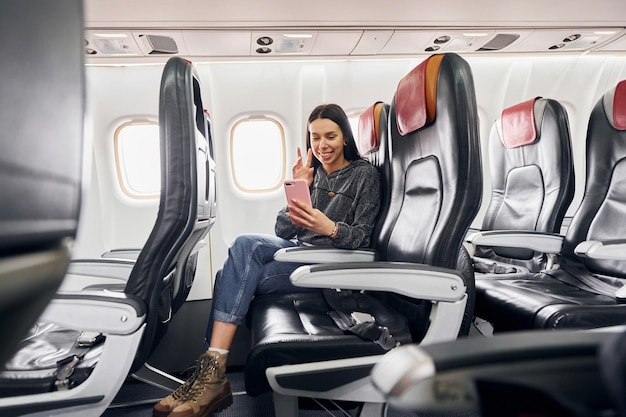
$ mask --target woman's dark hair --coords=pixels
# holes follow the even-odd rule
[[[339,105],[333,104],[324,104],[316,107],[310,114],[307,125],[307,136],[306,145],[307,151],[311,147],[309,138],[310,138],[309,124],[313,121],[319,119],[329,119],[338,125],[341,129],[344,141],[346,145],[344,148],[344,157],[346,160],[353,161],[361,159],[355,140],[349,120],[345,112]],[[317,167],[321,165],[321,162],[314,157],[312,161],[312,166]]]

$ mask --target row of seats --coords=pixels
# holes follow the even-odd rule
[[[492,323],[496,332],[535,329],[583,329],[626,324],[626,261],[623,243],[626,230],[623,219],[626,209],[625,177],[622,159],[626,156],[624,141],[626,134],[625,126],[620,121],[626,117],[626,81],[622,81],[599,100],[591,113],[587,135],[585,193],[565,236],[557,234],[564,213],[570,202],[573,191],[573,176],[566,173],[571,167],[571,151],[565,139],[548,144],[550,149],[526,168],[517,170],[544,172],[543,182],[536,174],[524,171],[524,181],[517,181],[517,188],[510,187],[503,193],[521,196],[505,203],[496,210],[513,213],[497,229],[521,229],[513,225],[527,225],[526,230],[508,230],[489,233],[483,241],[479,233],[473,241],[487,243],[490,237],[496,237],[495,245],[503,244],[508,247],[476,251],[482,255],[486,253],[497,254],[494,259],[512,264],[511,259],[500,255],[506,250],[516,255],[528,252],[526,268],[513,268],[514,273],[500,275],[492,273],[482,274],[476,284],[477,292],[476,315]],[[561,121],[561,131],[568,132],[566,115],[560,116],[544,115],[539,137],[533,146],[559,137],[557,129],[545,131],[550,120]],[[552,207],[546,222],[536,215],[541,205]],[[492,201],[504,201],[496,184]],[[544,173],[557,173],[552,178],[561,178],[561,185]],[[512,231],[517,232],[512,238],[502,238]],[[509,172],[507,183],[511,183],[514,171]],[[531,153],[526,151],[524,158],[531,159]],[[524,223],[523,217],[537,223]]]
[[[299,286],[360,290],[359,297],[370,296],[375,307],[357,302],[359,311],[367,311],[381,327],[388,327],[399,342],[425,346],[436,343],[429,353],[437,352],[440,341],[466,335],[472,313],[493,321],[497,331],[539,328],[592,328],[626,323],[620,299],[624,269],[621,218],[623,195],[620,169],[622,142],[621,123],[625,82],[621,83],[598,103],[591,117],[588,139],[587,183],[585,196],[565,238],[558,233],[574,194],[574,169],[568,118],[564,107],[553,99],[535,98],[505,110],[491,131],[490,146],[493,192],[481,231],[468,239],[477,248],[471,262],[460,245],[463,239],[454,233],[468,228],[479,204],[480,180],[460,181],[481,173],[479,148],[477,142],[460,152],[458,141],[477,141],[471,73],[454,54],[433,55],[401,80],[390,106],[376,102],[360,119],[359,148],[380,171],[384,190],[380,219],[375,227],[372,259],[353,261],[348,253],[333,256],[333,262],[299,268],[290,279]],[[340,330],[326,315],[331,308],[322,297],[311,293],[256,297],[249,317],[255,345],[246,365],[246,386],[252,396],[273,389],[278,415],[294,415],[298,396],[366,401],[368,412],[377,413],[376,402],[385,400],[373,392],[369,372],[380,359],[381,344]],[[406,363],[385,360],[375,373],[380,391],[389,395],[388,375],[404,384]],[[444,310],[447,286],[463,285],[466,298],[462,313]],[[498,349],[515,347],[508,360],[532,347],[521,335],[488,348],[480,347],[501,359]],[[276,259],[319,262],[315,247],[277,253]],[[460,320],[452,332],[436,337],[442,314]],[[588,339],[586,349],[573,348],[570,360],[608,337],[603,334]],[[553,342],[552,352],[581,337],[564,334]],[[424,391],[403,391],[405,400],[431,398]],[[452,89],[446,77],[451,73],[466,86]],[[472,264],[477,266],[476,305],[474,310],[474,279]],[[447,280],[453,270],[463,279],[457,284]],[[477,357],[489,363],[488,353],[469,358],[474,365]],[[458,204],[453,215],[445,210],[453,206],[450,197]],[[450,62],[453,69],[448,73],[441,68]],[[581,243],[589,238],[604,242]],[[457,188],[450,194],[449,181]]]
[[[476,278],[476,314],[493,322],[496,332],[495,337],[479,337],[428,346],[409,345],[394,350],[381,359],[371,374],[374,383],[394,405],[418,411],[475,412],[485,417],[507,415],[574,416],[607,415],[626,416],[626,302],[626,253],[625,249],[626,181],[626,81],[621,81],[598,100],[591,113],[587,132],[585,193],[564,237],[548,230],[502,231],[502,235],[513,235],[514,239],[497,237],[500,232],[487,233],[485,240],[479,235],[471,242],[497,246],[488,254],[493,255],[502,247],[548,254],[556,263],[536,263],[523,265],[510,258],[493,256],[503,268],[498,275],[492,269]],[[518,201],[519,213],[530,205]],[[536,260],[535,254],[525,259]],[[489,234],[497,235],[490,241]]]

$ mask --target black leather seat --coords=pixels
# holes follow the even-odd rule
[[[370,260],[351,262],[351,251],[334,250],[341,262],[303,266],[291,275],[292,282],[305,287],[325,287],[359,290],[380,311],[368,310],[378,323],[388,328],[397,341],[404,343],[451,340],[468,331],[473,308],[473,275],[469,255],[462,248],[463,239],[479,207],[482,190],[482,178],[477,113],[472,74],[467,62],[455,54],[431,56],[401,80],[390,107],[388,149],[389,177],[387,181],[389,196],[378,234],[374,236],[374,254]],[[248,316],[254,343],[245,367],[246,391],[255,396],[273,389],[277,416],[297,414],[297,398],[301,396],[366,402],[365,409],[380,408],[385,399],[375,393],[367,377],[372,365],[385,350],[377,343],[340,330],[328,314],[330,308],[321,293],[298,293],[287,295],[265,295],[255,297]],[[307,246],[302,252],[315,252],[316,248]]]
[[[0,209],[0,342],[0,367],[8,360],[55,293],[65,275],[70,257],[70,247],[76,235],[80,209],[85,108],[85,81],[83,55],[83,14],[81,2],[73,0],[12,2],[1,5],[0,26],[4,35],[0,37],[0,48],[6,55],[0,62],[0,79],[3,84],[0,96]]]
[[[404,346],[387,353],[370,374],[374,384],[384,393],[390,404],[420,413],[438,413],[435,415],[479,415],[483,417],[522,416],[565,417],[626,416],[626,394],[624,358],[626,351],[626,335],[621,328],[605,328],[600,331],[561,331],[557,332],[531,331],[506,333],[489,338],[478,337],[427,346]]]
[[[4,416],[19,415],[37,411],[52,415],[100,415],[107,407],[129,374],[141,369],[166,329],[171,318],[186,296],[193,280],[198,242],[206,236],[215,216],[213,163],[210,159],[210,128],[202,105],[199,82],[191,62],[176,57],[170,59],[165,66],[161,81],[159,112],[161,155],[161,193],[158,212],[154,227],[136,261],[106,261],[79,264],[66,279],[70,287],[84,284],[82,290],[61,290],[32,330],[31,335],[21,343],[21,349],[5,367],[0,380],[0,413]],[[90,285],[89,272],[111,281],[111,285]],[[95,332],[91,341],[79,339],[82,330]]]
[[[586,185],[582,201],[569,227],[561,248],[559,268],[531,274],[510,274],[504,279],[477,279],[477,298],[476,315],[492,323],[496,332],[501,331],[540,328],[553,329],[576,328],[581,329],[626,324],[626,289],[626,246],[623,242],[626,235],[626,163],[626,81],[622,81],[598,101],[590,116],[587,135]]]
[[[381,179],[381,196],[382,196],[378,218],[372,233],[375,236],[379,235],[385,216],[389,206],[390,190],[388,186],[390,177],[390,168],[388,144],[389,139],[388,122],[389,117],[390,105],[381,101],[377,101],[365,110],[359,117],[358,133],[356,137],[357,146],[359,153],[378,169]],[[372,249],[375,245],[375,240],[372,240]]]
[[[544,245],[549,245],[550,240],[541,240],[545,234],[560,233],[562,221],[574,195],[574,168],[568,119],[566,109],[558,101],[538,97],[505,109],[492,127],[489,140],[489,153],[492,188],[490,203],[485,214],[480,232],[470,235],[469,241],[475,245],[474,261],[476,273],[536,272],[552,266],[559,261],[541,250]],[[495,246],[503,241],[508,246]]]

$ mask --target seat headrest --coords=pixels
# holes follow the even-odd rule
[[[507,108],[503,110],[499,122],[498,127],[500,131],[500,137],[503,145],[508,149],[519,147],[534,143],[539,136],[539,132],[545,106],[545,102],[539,96]]]
[[[384,102],[377,101],[365,110],[359,117],[357,146],[361,155],[364,156],[379,149],[380,144],[379,129],[381,112],[384,106]]]
[[[440,65],[444,55],[438,54],[428,58],[401,79],[398,85],[395,96],[396,115],[398,130],[402,136],[421,128],[435,120],[437,95],[437,83]]]
[[[626,80],[621,80],[615,88],[605,94],[603,98],[603,103],[608,120],[613,127],[619,130],[626,130]]]

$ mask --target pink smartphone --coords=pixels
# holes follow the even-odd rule
[[[312,205],[311,198],[307,181],[303,179],[295,179],[291,180],[284,180],[284,186],[286,197],[288,202],[290,202],[294,199],[306,203],[310,208]]]

